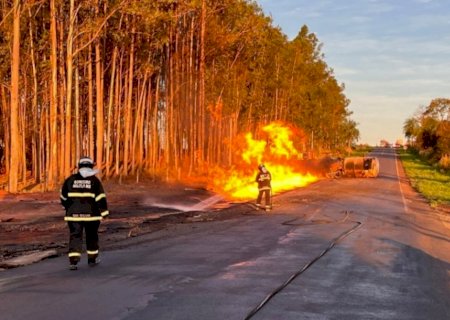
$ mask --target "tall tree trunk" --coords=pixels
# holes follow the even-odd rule
[[[106,158],[105,162],[106,170],[106,175],[108,178],[110,174],[111,164],[111,157],[112,153],[111,152],[112,148],[111,146],[112,136],[111,132],[112,124],[112,110],[114,98],[115,79],[117,52],[118,51],[117,47],[114,47],[112,58],[112,65],[110,81],[109,90],[108,104],[107,119],[106,145]]]
[[[195,122],[197,110],[196,102],[197,100],[195,94],[193,94],[194,90],[194,74],[195,70],[194,59],[194,48],[195,42],[194,38],[195,30],[195,18],[193,17],[191,21],[190,32],[189,52],[188,81],[189,90],[188,91],[188,100],[192,110],[189,110],[189,149],[189,159],[190,157],[188,175],[190,176],[196,163],[195,162],[195,157],[197,148],[196,137],[196,126]]]
[[[115,172],[116,176],[120,176],[120,153],[122,140],[121,139],[122,134],[121,131],[122,114],[121,113],[121,97],[122,87],[121,83],[122,79],[123,59],[124,54],[122,53],[120,57],[119,68],[118,73],[116,77],[116,93],[115,98],[116,102],[115,107],[116,112],[115,113],[115,120],[116,126],[115,133],[116,131],[115,152]]]
[[[9,164],[10,162],[9,181],[9,191],[15,194],[18,190],[18,181],[20,154],[17,150],[20,150],[20,145],[19,126],[18,117],[20,101],[19,100],[19,85],[20,75],[19,71],[20,59],[20,17],[21,5],[19,0],[15,0],[13,10],[14,15],[13,26],[13,44],[11,70],[11,81],[10,128],[10,157]]]
[[[144,148],[143,152],[145,156],[144,167],[145,168],[149,168],[151,159],[150,153],[151,151],[150,147],[151,147],[150,143],[151,137],[151,114],[153,106],[152,105],[153,101],[152,82],[152,77],[150,77],[147,92],[147,99],[146,103],[147,107],[146,110],[144,126],[143,130],[144,138],[143,145],[144,143]]]
[[[29,19],[29,26],[30,48],[30,55],[32,67],[33,75],[33,88],[32,111],[33,122],[32,139],[32,171],[34,180],[36,183],[40,183],[41,175],[41,169],[40,171],[41,162],[40,133],[38,122],[39,115],[38,96],[38,81],[36,65],[35,59],[34,44],[34,40],[32,24],[32,16],[31,11],[32,10],[28,9]]]
[[[50,9],[51,21],[50,28],[51,50],[50,60],[51,68],[50,100],[50,111],[49,109],[50,117],[49,121],[50,129],[50,152],[48,160],[49,161],[48,178],[48,188],[51,189],[55,188],[58,178],[58,134],[57,130],[58,126],[57,112],[58,108],[57,103],[58,90],[57,63],[57,42],[56,15],[55,0],[50,0]]]
[[[20,75],[19,71],[20,59],[20,15],[21,5],[19,0],[15,0],[13,10],[14,14],[13,31],[13,46],[11,64],[11,106],[9,120],[10,132],[11,130],[10,138],[9,179],[9,191],[14,193],[18,191],[18,177],[19,173],[20,149],[19,121],[18,116],[20,103],[19,98],[19,87]]]
[[[96,118],[96,161],[99,168],[103,166],[104,125],[103,95],[103,75],[102,60],[100,48],[100,40],[98,39],[95,44],[96,62]]]
[[[80,128],[80,120],[81,122],[80,113],[80,95],[79,72],[78,63],[75,68],[75,107],[74,105],[75,111],[75,160],[78,161],[78,160],[81,156],[81,143],[80,139],[81,135]]]
[[[205,112],[206,112],[205,89],[205,45],[206,23],[206,0],[202,0],[201,16],[200,41],[200,52],[199,75],[199,119],[200,123],[199,138],[199,143],[201,154],[199,159],[203,162],[205,159],[205,133],[206,135],[205,126],[205,121],[206,117]]]
[[[66,103],[65,126],[65,137],[64,150],[65,154],[64,159],[64,176],[69,176],[72,162],[71,160],[72,154],[71,155],[72,150],[71,146],[72,138],[72,94],[73,72],[73,43],[74,25],[76,17],[74,11],[74,0],[70,0],[70,10],[68,32],[66,44],[67,55],[66,58],[66,72],[67,77],[66,84],[67,84],[66,91]]]
[[[94,157],[94,128],[93,124],[94,122],[93,103],[94,105],[93,98],[93,81],[92,58],[92,47],[90,44],[88,47],[88,61],[87,59],[88,67],[88,115],[87,119],[88,125],[88,146],[89,144],[88,154],[90,157]]]
[[[6,176],[9,176],[10,149],[10,112],[10,105],[8,105],[6,94],[6,90],[4,86],[0,86],[1,102],[2,114],[2,118],[1,120],[4,125],[4,134],[3,138],[4,144],[4,162],[5,170],[4,172]]]
[[[59,165],[58,170],[58,179],[65,176],[64,170],[66,165],[65,152],[64,150],[65,146],[65,142],[64,138],[66,130],[65,131],[66,120],[64,116],[67,108],[66,103],[66,81],[65,58],[66,58],[64,54],[65,50],[64,25],[66,21],[63,19],[58,19],[57,29],[59,25],[59,41],[58,45],[59,59],[59,87],[58,91],[59,95],[59,109],[60,111],[59,122],[58,149],[58,161]],[[62,5],[60,5],[59,17],[64,16],[64,9]]]
[[[155,97],[155,101],[153,109],[153,114],[152,119],[153,121],[151,138],[152,136],[152,173],[156,173],[158,161],[159,159],[161,150],[160,139],[158,128],[159,120],[160,122],[159,115],[159,110],[160,94],[161,74],[158,74],[156,81]]]
[[[46,128],[46,123],[47,113],[45,109],[45,107],[44,106],[40,112],[40,118],[41,120],[39,124],[38,123],[39,129],[39,140],[38,138],[39,150],[40,150],[39,155],[40,155],[38,163],[39,163],[39,171],[40,173],[39,178],[41,183],[43,182],[42,179],[42,175],[45,171],[46,159],[46,148],[45,150],[46,141],[48,141],[45,130]],[[45,183],[43,187],[41,190],[45,190],[46,188]],[[45,182],[45,178],[44,181]]]
[[[168,44],[167,49],[167,57],[169,68],[167,77],[168,89],[169,92],[166,92],[167,113],[166,122],[167,128],[165,157],[166,155],[166,179],[169,180],[170,171],[172,163],[175,163],[175,149],[176,147],[174,143],[174,128],[175,124],[174,109],[174,89],[175,85],[174,68],[174,60],[175,50],[172,50],[172,46]],[[173,28],[174,28],[173,24],[170,26],[169,39],[173,39]],[[172,162],[172,154],[174,160]]]
[[[27,157],[26,148],[27,128],[26,123],[28,119],[28,114],[26,109],[27,107],[27,101],[22,99],[19,103],[19,133],[21,150],[20,154],[21,156],[19,164],[20,166],[19,171],[22,176],[22,188],[25,188],[27,185]],[[23,82],[21,85],[22,89],[21,91],[23,96],[26,97],[28,96],[28,83],[27,79],[28,79],[26,74],[22,75]]]
[[[141,160],[140,155],[140,139],[143,133],[141,128],[141,124],[144,117],[144,100],[146,91],[147,73],[142,80],[142,85],[138,86],[138,91],[140,87],[139,98],[137,102],[137,107],[133,133],[132,142],[132,174],[136,174],[136,167],[139,166]]]
[[[279,107],[279,86],[276,86],[275,91],[274,103],[275,111],[274,117],[272,120],[276,121],[279,120],[279,114],[280,116]],[[277,84],[279,82],[280,66],[278,59],[277,57],[276,64],[276,80]]]
[[[123,172],[125,176],[128,175],[129,156],[130,150],[130,132],[132,116],[132,110],[133,88],[133,81],[134,73],[133,75],[134,65],[134,56],[135,34],[135,19],[133,16],[132,21],[132,28],[131,32],[132,34],[132,39],[130,51],[130,55],[128,80],[127,84],[128,88],[127,99],[125,111],[125,128],[124,143],[125,147],[124,154],[124,159],[123,164],[124,162]]]

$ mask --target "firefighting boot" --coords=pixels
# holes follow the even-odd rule
[[[267,212],[271,211],[271,207],[270,206],[266,206],[265,211]]]
[[[260,210],[261,205],[260,204],[256,204],[256,210]]]
[[[99,264],[100,263],[100,259],[96,258],[88,258],[88,266],[93,267]]]
[[[72,271],[77,270],[77,265],[75,264],[70,264],[69,269],[70,270]]]
[[[80,260],[76,257],[70,257],[69,260],[70,264],[69,266],[69,270],[77,270],[77,264],[79,261]]]

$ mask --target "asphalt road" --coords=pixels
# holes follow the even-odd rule
[[[448,219],[433,212],[407,185],[391,149],[379,149],[375,155],[380,159],[381,175],[375,179],[340,179],[321,181],[308,187],[274,197],[274,212],[249,214],[233,220],[180,225],[135,239],[136,245],[124,249],[104,252],[100,266],[89,268],[84,262],[77,271],[68,271],[66,256],[23,267],[0,272],[0,319],[35,319],[127,319],[264,319],[421,319],[450,320],[450,252]]]

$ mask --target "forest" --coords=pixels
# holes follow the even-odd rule
[[[357,124],[352,120],[344,85],[336,79],[332,68],[326,64],[319,39],[306,25],[299,25],[298,35],[290,41],[253,0],[0,0],[0,166],[2,188],[12,193],[19,192],[31,185],[40,185],[42,190],[55,190],[74,169],[80,156],[90,155],[102,171],[102,179],[148,175],[165,179],[208,174],[208,167],[232,167],[235,156],[234,147],[244,132],[251,132],[257,137],[259,128],[272,122],[287,123],[301,130],[300,152],[316,155],[342,151],[359,138]]]

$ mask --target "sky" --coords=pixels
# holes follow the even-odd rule
[[[315,33],[323,45],[322,49],[327,65],[333,69],[337,82],[345,84],[345,94],[351,101],[348,109],[353,112],[351,118],[358,123],[360,134],[359,143],[366,143],[377,146],[382,138],[393,144],[398,139],[404,139],[403,126],[406,119],[413,116],[420,106],[428,106],[432,99],[441,97],[450,98],[450,0],[256,0],[265,14],[272,17],[274,25],[280,27],[290,40],[296,37],[302,25],[307,25],[310,32]]]

